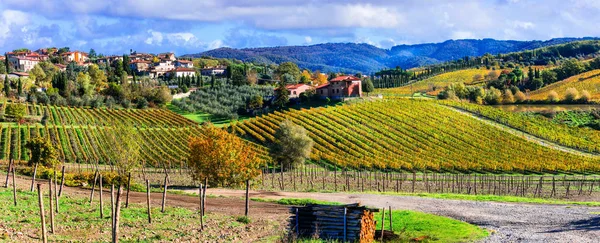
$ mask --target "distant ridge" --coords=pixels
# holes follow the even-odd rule
[[[224,47],[200,53],[183,55],[186,57],[198,57],[207,56],[219,58],[233,58],[244,61],[272,64],[277,64],[288,61],[295,62],[302,68],[313,70],[321,70],[322,72],[337,71],[352,73],[358,72],[367,73],[372,73],[384,68],[392,68],[399,66],[405,69],[457,59],[466,56],[480,56],[486,53],[494,54],[516,52],[576,41],[589,40],[600,40],[596,37],[585,37],[583,38],[558,38],[545,41],[521,41],[485,39],[477,40],[473,39],[455,40],[450,40],[439,43],[430,43],[410,45],[398,45],[388,49],[383,49],[367,44],[345,43],[330,43],[305,46],[287,46],[237,49]]]

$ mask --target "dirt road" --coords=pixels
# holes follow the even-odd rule
[[[600,207],[570,206],[484,202],[453,200],[447,200],[417,197],[359,194],[329,193],[307,193],[251,191],[251,197],[274,199],[287,198],[309,198],[326,201],[346,203],[354,203],[359,202],[365,205],[375,207],[384,207],[391,206],[396,209],[404,209],[415,210],[453,218],[474,224],[490,230],[494,232],[483,242],[600,242],[600,214]],[[239,197],[243,196],[243,191],[223,189],[209,189],[208,194],[219,195],[234,197]]]

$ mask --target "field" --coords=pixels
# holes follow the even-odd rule
[[[115,155],[112,149],[111,136],[115,127],[125,125],[135,127],[140,137],[139,141],[142,149],[142,159],[147,166],[168,167],[181,165],[188,153],[187,139],[191,136],[201,136],[202,128],[195,122],[167,110],[157,109],[138,110],[134,109],[92,109],[34,105],[28,104],[27,114],[31,117],[41,117],[47,114],[46,126],[40,123],[19,125],[15,123],[6,123],[0,124],[1,129],[0,138],[0,160],[29,160],[29,153],[24,146],[29,139],[36,136],[48,136],[59,152],[59,160],[74,163],[87,163],[91,164],[100,163],[108,164]],[[0,107],[3,111],[6,104]]]
[[[378,90],[379,92],[397,94],[405,95],[409,95],[418,92],[425,92],[429,94],[435,95],[444,89],[444,88],[453,83],[473,84],[473,77],[478,74],[483,76],[490,72],[490,70],[484,69],[467,69],[465,70],[461,70],[445,73],[408,85],[402,87],[387,89]]]
[[[589,152],[596,153],[600,152],[600,133],[596,130],[585,127],[584,128],[572,127],[562,124],[558,124],[544,118],[532,116],[525,114],[514,113],[491,107],[478,105],[462,102],[443,102],[445,104],[462,109],[487,118],[499,123],[509,126],[533,135],[539,137],[552,141],[565,146],[574,148]]]
[[[528,93],[529,100],[546,100],[550,92],[554,91],[559,94],[560,97],[563,98],[568,88],[576,88],[580,92],[587,90],[591,95],[591,100],[596,100],[600,99],[600,70],[594,70],[587,72],[567,78],[567,79],[554,83],[537,90]]]
[[[468,171],[507,172],[546,171],[584,172],[600,171],[598,160],[559,151],[532,143],[432,101],[401,99],[375,101],[335,107],[284,111],[248,120],[231,127],[237,133],[264,144],[273,143],[275,130],[283,120],[288,119],[305,128],[315,143],[311,157],[313,161],[325,161],[335,166],[362,169],[418,170],[447,171],[453,172]]]

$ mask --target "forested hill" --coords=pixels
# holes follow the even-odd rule
[[[385,68],[392,68],[399,66],[405,69],[420,66],[461,58],[465,56],[479,56],[489,53],[493,54],[515,52],[575,41],[586,40],[600,40],[600,38],[585,37],[587,38],[561,38],[544,41],[521,41],[488,39],[476,40],[450,40],[440,43],[434,43],[410,45],[401,45],[395,46],[390,49],[383,49],[367,44],[343,43],[331,43],[306,46],[289,46],[239,49],[227,48],[221,48],[200,53],[184,55],[184,57],[198,57],[207,56],[219,58],[233,58],[245,61],[272,64],[277,64],[288,61],[295,62],[302,68],[327,72],[332,71],[372,73]]]

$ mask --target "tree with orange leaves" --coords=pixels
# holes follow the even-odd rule
[[[324,74],[323,74],[318,70],[314,72],[313,75],[314,84],[319,85],[326,84],[328,81],[328,76]]]
[[[214,127],[211,123],[204,127],[203,137],[191,137],[189,140],[190,154],[188,159],[188,163],[193,178],[198,181],[204,180],[214,185],[238,185],[259,175],[261,162],[256,152],[246,143],[240,138],[222,129]]]

